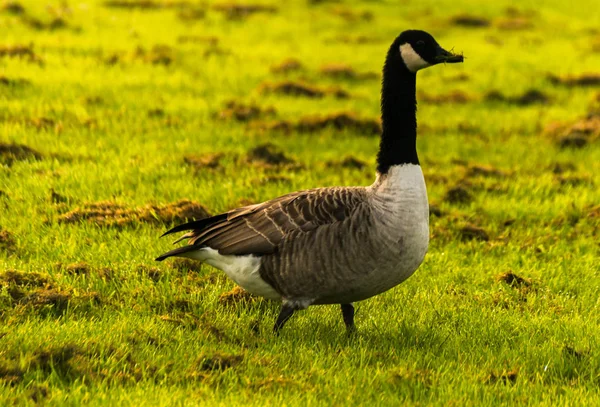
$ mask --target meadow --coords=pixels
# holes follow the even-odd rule
[[[0,1],[0,405],[434,405],[457,406],[508,405],[600,405],[600,19],[597,1],[524,1],[424,0],[408,2],[325,0],[235,2],[183,0]],[[384,294],[357,304],[357,334],[347,336],[337,306],[313,307],[294,316],[278,337],[270,332],[280,305],[246,294],[216,269],[185,260],[153,261],[171,247],[171,238],[158,238],[171,225],[306,188],[339,185],[369,185],[374,179],[379,127],[380,71],[389,45],[400,32],[411,27],[431,32],[443,47],[465,54],[465,63],[430,68],[418,73],[418,149],[429,192],[431,245],[423,265],[408,281]]]

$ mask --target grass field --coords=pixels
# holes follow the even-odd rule
[[[600,11],[595,0],[523,2],[516,8],[508,1],[313,1],[234,3],[189,0],[49,1],[0,1],[0,405],[448,405],[600,405],[600,29]],[[167,227],[207,211],[212,214],[300,189],[334,185],[369,185],[374,179],[381,67],[387,48],[399,32],[410,27],[428,30],[445,48],[465,53],[465,64],[434,67],[419,73],[419,152],[432,205],[430,249],[423,265],[406,283],[384,294],[356,305],[358,334],[347,338],[337,306],[314,307],[296,315],[277,338],[270,331],[280,305],[242,293],[218,270],[185,261],[154,262],[153,258],[171,248],[170,239],[157,239]]]

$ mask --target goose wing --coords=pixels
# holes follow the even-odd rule
[[[316,229],[320,226],[344,220],[366,199],[366,189],[358,187],[335,187],[314,189],[292,193],[263,203],[242,207],[220,215],[178,226],[164,233],[168,234],[186,230],[191,230],[180,239],[189,239],[189,246],[174,250],[179,253],[195,250],[200,247],[210,247],[218,250],[220,254],[245,255],[249,254],[260,255],[274,253],[285,238],[296,232],[301,233]],[[156,260],[168,257],[169,252]]]

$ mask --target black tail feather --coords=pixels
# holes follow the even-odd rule
[[[211,217],[199,220],[194,221],[179,225],[171,229],[164,233],[161,237],[163,237],[170,234],[179,232],[183,231],[196,229],[201,230],[207,226],[227,218],[227,213],[222,214]]]
[[[169,257],[176,256],[189,252],[198,250],[201,247],[197,246],[191,245],[185,245],[187,246],[180,247],[163,254],[155,259],[157,261],[162,261],[167,258]]]

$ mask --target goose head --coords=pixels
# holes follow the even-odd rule
[[[442,63],[454,63],[463,62],[464,56],[450,52],[442,48],[430,34],[424,31],[418,30],[408,30],[401,33],[396,39],[390,50],[392,52],[399,56],[405,66],[410,72],[415,73],[420,70],[427,67]]]

